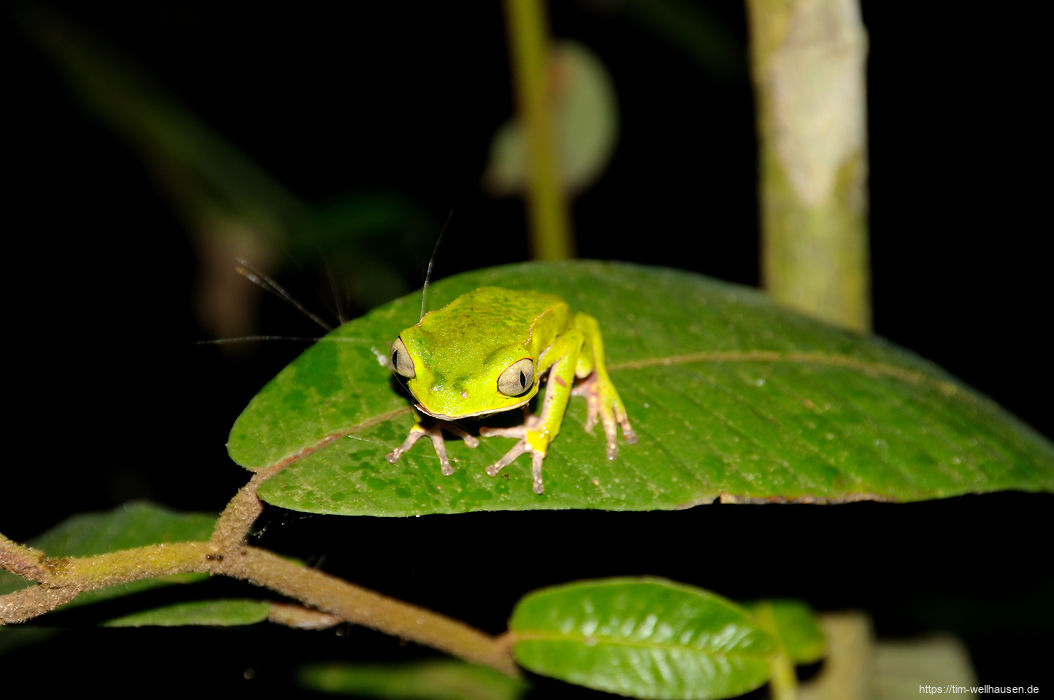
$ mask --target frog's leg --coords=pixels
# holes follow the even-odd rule
[[[571,394],[584,337],[576,328],[562,334],[544,351],[539,359],[537,373],[540,378],[548,369],[548,384],[541,412],[537,418],[531,418],[522,426],[506,429],[495,429],[481,428],[481,435],[519,437],[520,441],[500,459],[485,470],[488,475],[495,476],[524,452],[530,452],[532,457],[533,492],[540,494],[544,492],[542,465],[548,446],[559,432]]]
[[[574,326],[582,332],[584,339],[583,350],[578,359],[577,378],[586,379],[573,389],[573,394],[586,397],[588,409],[585,431],[592,432],[599,414],[606,437],[608,460],[614,460],[617,456],[617,426],[621,426],[624,438],[629,445],[635,443],[637,438],[631,427],[625,408],[606,370],[603,342],[598,323],[593,317],[579,312],[574,319]]]
[[[445,447],[445,442],[441,431],[445,429],[461,437],[467,446],[471,448],[478,446],[478,439],[454,423],[443,421],[436,422],[427,428],[421,425],[421,416],[416,413],[417,417],[406,439],[402,444],[386,455],[386,460],[393,464],[420,439],[425,436],[429,437],[440,461],[442,473],[447,476],[452,475],[454,470],[449,461]]]

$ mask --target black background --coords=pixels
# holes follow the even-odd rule
[[[8,414],[0,505],[0,532],[25,541],[72,513],[108,509],[131,499],[149,499],[180,509],[218,512],[247,476],[225,457],[227,430],[250,397],[302,348],[281,342],[230,354],[195,342],[209,337],[195,315],[192,296],[200,265],[189,238],[134,150],[83,109],[44,56],[11,20],[3,31],[9,66],[5,104],[5,358]],[[308,516],[267,508],[262,542],[354,581],[499,633],[517,597],[538,586],[609,575],[654,574],[696,584],[733,598],[795,595],[823,610],[865,609],[883,637],[950,631],[966,641],[982,683],[1042,683],[1054,627],[1049,495],[1000,494],[910,505],[712,506],[674,513],[498,513],[402,520]],[[441,225],[451,207],[456,213],[437,259],[437,276],[526,258],[522,203],[484,196],[478,185],[492,132],[512,111],[503,20],[497,3],[348,6],[309,2],[277,9],[239,3],[163,2],[146,4],[52,5],[154,75],[191,110],[307,202],[376,187],[412,196]],[[870,38],[868,90],[874,331],[948,369],[1050,437],[1050,269],[1042,245],[1050,227],[1038,96],[1048,85],[1028,16],[972,13],[959,6],[865,2],[863,11]],[[552,33],[581,41],[598,53],[616,82],[621,122],[619,146],[602,179],[576,199],[574,212],[579,256],[676,266],[747,285],[757,285],[756,153],[744,10],[737,2],[705,6],[727,39],[731,60],[702,68],[641,21],[629,2],[553,2]],[[261,626],[246,629],[153,631],[82,630],[0,662],[44,674],[59,653],[69,673],[96,684],[164,679],[173,686],[283,689],[302,659],[406,659],[430,653],[359,628],[318,634]],[[332,303],[319,261],[298,259],[276,272],[279,281],[312,309]],[[319,331],[279,301],[260,297],[260,332],[309,336]],[[407,251],[407,290],[417,283],[431,247]],[[7,3],[7,19],[44,5]]]

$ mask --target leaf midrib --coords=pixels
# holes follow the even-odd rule
[[[766,661],[777,649],[766,652],[741,650],[726,651],[716,650],[676,643],[636,641],[593,635],[558,633],[535,631],[515,631],[514,636],[515,642],[526,641],[565,641],[581,643],[586,646],[613,645],[613,646],[676,651],[720,657],[730,658],[735,657],[743,657],[749,660],[755,660]]]

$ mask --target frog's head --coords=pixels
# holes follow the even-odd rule
[[[416,326],[403,332],[392,345],[390,357],[392,367],[418,402],[417,409],[440,420],[453,420],[510,410],[528,403],[539,391],[534,359],[522,345],[501,345],[494,347],[472,343],[438,342]]]

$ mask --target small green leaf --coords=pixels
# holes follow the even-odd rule
[[[456,439],[447,442],[456,473],[444,477],[429,442],[423,440],[393,465],[384,456],[402,441],[412,424],[410,401],[398,391],[383,360],[394,337],[419,318],[420,295],[405,296],[337,329],[298,358],[255,396],[233,427],[227,447],[233,460],[250,469],[285,465],[259,489],[263,500],[282,507],[308,512],[397,516],[489,510],[568,509],[650,510],[682,508],[710,502],[840,502],[862,500],[911,501],[998,490],[1054,491],[1054,447],[1030,428],[933,365],[882,340],[837,329],[779,307],[755,291],[675,270],[596,262],[523,264],[475,271],[438,282],[428,289],[431,309],[482,285],[553,292],[599,320],[611,372],[640,440],[636,445],[621,445],[617,460],[606,460],[602,435],[584,433],[585,402],[575,397],[544,463],[545,494],[531,491],[530,460],[521,457],[494,479],[483,472],[513,444],[510,439],[490,437],[473,451]]]
[[[586,46],[566,40],[553,48],[550,72],[553,95],[552,115],[560,167],[560,183],[573,191],[585,188],[598,178],[609,161],[617,140],[618,122],[618,107],[612,82],[601,61]],[[518,119],[503,125],[494,136],[484,180],[488,188],[501,195],[525,190],[527,180],[527,162],[524,127]]]
[[[488,668],[454,661],[427,661],[418,663],[383,665],[370,665],[337,663],[312,665],[299,670],[298,681],[309,689],[328,693],[352,694],[358,697],[392,700],[515,700],[521,697],[528,687],[522,682]]]
[[[118,617],[105,622],[103,626],[118,627],[168,626],[204,625],[221,626],[247,625],[265,621],[268,617],[270,605],[267,601],[253,600],[223,599],[194,601],[163,606]]]
[[[800,600],[759,600],[748,606],[760,626],[773,636],[781,650],[785,654],[796,664],[805,664],[817,661],[824,656],[826,647],[825,637],[818,619],[810,607]]]
[[[510,622],[516,661],[533,672],[589,687],[644,698],[720,698],[741,694],[765,684],[769,674],[769,659],[776,649],[775,641],[756,624],[749,612],[732,602],[706,591],[658,579],[612,579],[553,587],[529,594],[517,604]]]
[[[31,540],[28,544],[50,556],[87,556],[160,543],[209,540],[215,523],[215,516],[196,513],[178,513],[153,504],[138,502],[127,504],[110,512],[75,515],[38,537]],[[78,605],[118,597],[158,586],[207,578],[206,574],[187,574],[132,582],[82,594],[69,604]],[[27,581],[9,572],[0,572],[0,595],[26,587]]]

